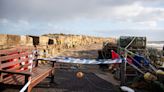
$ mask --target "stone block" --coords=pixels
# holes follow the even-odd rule
[[[40,43],[38,44],[43,45],[48,45],[49,41],[49,37],[45,36],[41,36],[39,37],[39,41]]]
[[[20,44],[23,45],[32,46],[33,44],[33,38],[31,37],[22,35],[21,38]]]
[[[0,34],[0,45],[14,46],[19,45],[20,45],[20,36],[18,35],[12,35],[4,34]]]
[[[0,45],[7,45],[7,34],[0,34]]]

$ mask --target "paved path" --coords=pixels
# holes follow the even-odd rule
[[[81,66],[87,68],[84,70],[73,70],[69,69],[61,70],[56,70],[55,73],[55,83],[51,84],[50,84],[48,79],[46,79],[34,88],[33,88],[32,92],[118,92],[118,87],[117,89],[115,85],[119,85],[118,84],[112,77],[112,75],[100,72],[97,65],[83,65]],[[97,56],[97,50],[102,48],[102,45],[100,44],[91,44],[93,45],[84,46],[78,47],[80,48],[70,49],[60,54],[60,56],[68,56],[78,58],[96,58]],[[83,78],[79,79],[75,76],[75,75],[77,71],[83,71],[85,75]],[[18,92],[18,90],[15,90],[7,88],[8,89],[2,92]]]
[[[118,91],[115,86],[114,86],[110,83],[102,79],[94,74],[95,73],[87,72],[83,71],[85,75],[83,76],[85,77],[81,78],[80,79],[75,76],[77,71],[78,70],[57,70],[55,76],[56,74],[55,78],[55,82],[56,83],[49,85],[47,80],[47,83],[45,79],[45,81],[41,83],[33,89],[33,92],[118,92]]]

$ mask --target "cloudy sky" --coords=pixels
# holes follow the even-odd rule
[[[81,34],[94,36],[105,37],[118,37],[123,35],[146,36],[150,40],[164,40],[164,0],[0,0],[0,34],[11,34],[28,35],[26,34],[35,35],[41,35],[47,33],[56,33],[77,34]]]

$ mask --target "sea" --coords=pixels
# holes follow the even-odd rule
[[[155,48],[159,50],[162,50],[164,45],[164,41],[148,41],[147,43],[147,47]]]

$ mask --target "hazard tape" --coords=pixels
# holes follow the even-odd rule
[[[117,59],[112,59],[114,60],[110,59],[97,59],[99,60],[93,59],[81,59],[66,57],[57,57],[55,58],[39,58],[38,60],[53,61],[61,63],[71,63],[86,64],[108,64],[121,63],[122,61],[122,59],[121,58]]]

